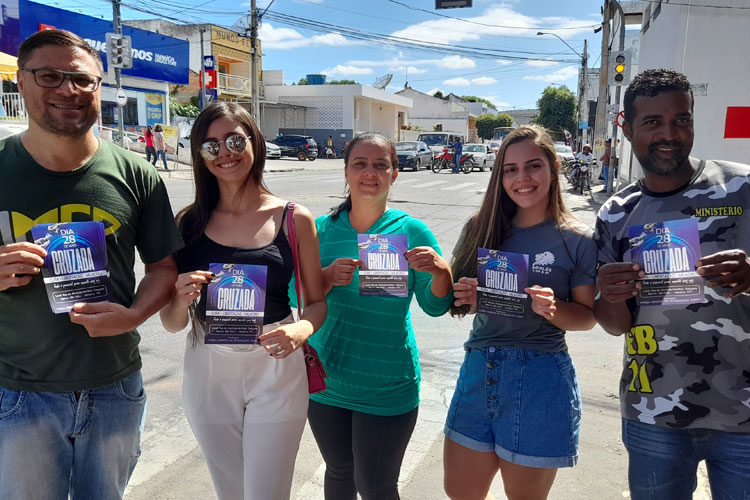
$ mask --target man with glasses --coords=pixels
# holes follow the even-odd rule
[[[145,160],[97,138],[92,128],[100,113],[100,87],[103,70],[99,55],[80,37],[64,30],[36,32],[19,46],[18,83],[30,119],[27,132],[0,140],[0,394],[0,498],[7,500],[68,498],[75,499],[120,499],[137,460],[145,405],[136,327],[161,308],[171,295],[177,271],[171,254],[182,246],[164,185],[156,171]],[[70,313],[52,314],[40,270],[47,252],[31,238],[30,230],[33,225],[89,221],[103,221],[106,239],[109,302],[76,303]],[[145,275],[136,289],[133,267],[136,247],[145,265]]]

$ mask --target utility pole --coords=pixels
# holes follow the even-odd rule
[[[251,51],[252,49],[251,59],[251,114],[256,123],[260,126],[259,119],[259,101],[258,88],[259,86],[258,77],[259,79],[258,70],[258,14],[256,4],[256,0],[251,0]]]
[[[588,122],[589,111],[588,110],[588,86],[587,63],[588,58],[587,45],[587,41],[585,38],[584,45],[582,63],[582,76],[583,82],[580,91],[581,96],[579,96],[579,113],[581,116],[581,121]],[[588,143],[588,128],[581,129],[581,151],[584,144]]]
[[[200,49],[201,53],[199,74],[201,79],[200,84],[200,93],[199,100],[200,110],[204,110],[206,97],[205,90],[206,79],[205,76],[205,65],[204,42],[204,34],[206,30],[204,25],[199,25],[200,39]]]
[[[113,30],[115,34],[122,35],[122,29],[120,11],[120,0],[112,0],[113,6]],[[118,114],[119,146],[124,148],[124,117],[123,106],[118,106]],[[118,66],[114,68],[115,78],[116,89],[121,89],[121,70]]]
[[[609,62],[609,47],[611,8],[610,0],[605,0],[603,21],[600,74],[598,100],[596,113],[595,130],[595,141],[601,140],[602,144],[606,145],[605,141],[608,127],[606,119],[607,113],[607,106],[609,103],[609,88],[608,84]]]
[[[614,123],[613,128],[612,141],[610,149],[609,174],[607,178],[607,194],[611,194],[613,190],[614,179],[616,153],[617,147],[618,126]],[[622,8],[620,4],[617,0],[612,0],[612,4],[617,8],[620,16],[619,50],[623,52],[625,45],[625,16]],[[615,104],[615,110],[619,113],[620,98],[621,92],[621,85],[618,85],[616,89],[614,106]],[[608,66],[607,76],[609,73],[609,68]],[[608,54],[608,62],[609,60],[609,52]]]

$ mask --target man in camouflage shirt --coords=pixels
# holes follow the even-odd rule
[[[626,91],[624,133],[643,169],[645,177],[612,196],[602,207],[598,215],[596,237],[599,249],[599,293],[594,310],[597,320],[610,335],[625,335],[624,364],[620,388],[624,443],[629,453],[629,480],[632,499],[690,499],[695,488],[698,462],[705,460],[714,499],[750,498],[750,295],[750,250],[750,166],[688,157],[693,145],[693,94],[685,76],[672,70],[657,69],[643,72],[635,78]],[[637,264],[635,256],[644,252],[641,226],[649,229],[664,221],[693,220],[698,225],[700,260],[686,266],[673,256],[664,255],[658,270],[668,277],[676,270],[697,272],[698,288],[705,280],[704,300],[699,297],[691,303],[675,303],[646,301],[649,290],[644,279],[654,262]]]

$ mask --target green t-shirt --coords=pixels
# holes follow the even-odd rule
[[[328,313],[325,323],[308,341],[317,350],[328,375],[326,391],[310,396],[316,402],[376,415],[399,415],[413,410],[419,403],[420,370],[418,352],[410,318],[409,308],[414,295],[423,311],[432,316],[439,316],[447,312],[453,299],[453,293],[439,299],[430,290],[432,275],[409,269],[409,297],[364,297],[359,295],[359,271],[355,271],[351,284],[344,286],[334,286],[327,296]],[[319,233],[322,266],[326,267],[338,258],[358,258],[357,231],[350,225],[348,212],[344,211],[335,219],[328,216],[319,217],[316,222]],[[367,233],[390,234],[407,234],[408,247],[430,246],[440,254],[440,249],[434,235],[424,223],[399,210],[388,209]]]
[[[182,247],[182,241],[175,225],[165,186],[151,164],[103,140],[95,154],[85,165],[70,172],[49,171],[36,163],[23,146],[18,135],[0,140],[0,245],[31,240],[30,228],[36,224],[95,220],[104,222],[110,278],[110,301],[127,306],[132,304],[135,287],[134,263],[136,246],[145,264],[161,260]],[[36,275],[29,285],[0,292],[0,386],[15,390],[62,392],[91,389],[115,382],[139,370],[142,362],[137,348],[141,336],[135,331],[107,338],[91,338],[83,327],[72,323],[67,314],[52,314],[41,275]]]

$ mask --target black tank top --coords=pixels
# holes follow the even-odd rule
[[[292,249],[283,230],[288,207],[284,206],[281,228],[271,243],[262,247],[249,249],[224,246],[212,240],[204,234],[194,243],[185,248],[176,255],[179,274],[197,270],[208,270],[210,263],[228,263],[262,265],[267,266],[267,283],[264,316],[264,324],[271,324],[282,320],[291,314],[288,293],[288,288],[294,269]],[[204,323],[206,307],[205,301],[206,285],[204,285],[196,311],[197,318]]]

